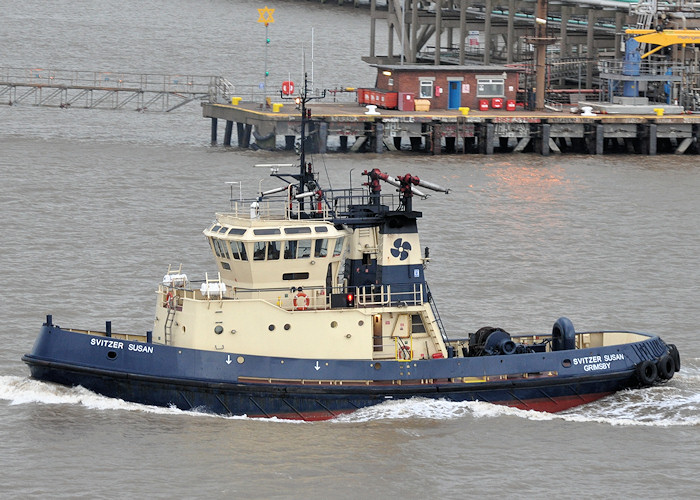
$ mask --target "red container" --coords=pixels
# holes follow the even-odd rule
[[[515,111],[516,107],[516,103],[515,100],[507,100],[506,103],[506,107],[507,111]]]
[[[486,99],[480,99],[479,102],[479,110],[482,111],[487,111],[489,108],[489,101]]]
[[[387,92],[382,95],[382,103],[381,107],[388,109],[398,109],[398,92]]]
[[[493,109],[502,109],[503,107],[503,98],[493,98],[491,104]]]
[[[368,102],[368,89],[360,88],[357,91],[358,104],[363,105],[367,104]]]

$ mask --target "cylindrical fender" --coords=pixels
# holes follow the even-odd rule
[[[573,324],[572,324],[571,320],[565,317],[561,317],[553,324],[552,337],[552,350],[556,351],[567,350],[572,350],[576,348],[576,336]]]
[[[660,378],[667,380],[672,378],[675,372],[675,363],[672,357],[668,354],[663,354],[657,362],[657,368]]]
[[[650,360],[644,360],[637,365],[635,370],[636,376],[641,385],[648,386],[653,384],[657,377],[658,373],[656,364]]]
[[[674,362],[674,368],[676,372],[680,371],[681,365],[681,361],[679,352],[677,348],[674,344],[668,344],[669,350],[669,354],[672,358]]]

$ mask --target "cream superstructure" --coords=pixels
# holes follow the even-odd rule
[[[153,333],[153,342],[196,349],[265,356],[334,359],[424,359],[446,355],[446,347],[422,285],[414,285],[410,291],[393,292],[390,285],[365,286],[351,289],[347,287],[345,267],[352,263],[377,262],[388,266],[400,262],[408,270],[408,264],[421,267],[411,272],[422,273],[424,261],[417,250],[408,256],[408,249],[420,249],[417,232],[397,239],[396,234],[380,234],[380,227],[349,228],[322,217],[308,219],[290,218],[291,210],[275,214],[266,206],[256,205],[247,210],[241,205],[230,213],[217,214],[216,221],[204,231],[218,266],[218,277],[207,276],[203,283],[190,283],[180,270],[168,274],[159,289]]]

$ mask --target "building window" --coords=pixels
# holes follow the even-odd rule
[[[421,78],[420,83],[419,98],[433,98],[433,88],[434,84],[433,80],[422,80]]]
[[[490,78],[492,79],[477,79],[477,97],[505,97],[504,88],[505,88],[504,79]]]

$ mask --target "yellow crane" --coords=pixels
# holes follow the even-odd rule
[[[679,44],[684,46],[688,44],[700,44],[700,30],[664,30],[642,29],[627,29],[626,33],[630,35],[634,35],[635,40],[639,42],[658,46],[642,55],[641,58],[644,58],[656,52],[665,47]]]

